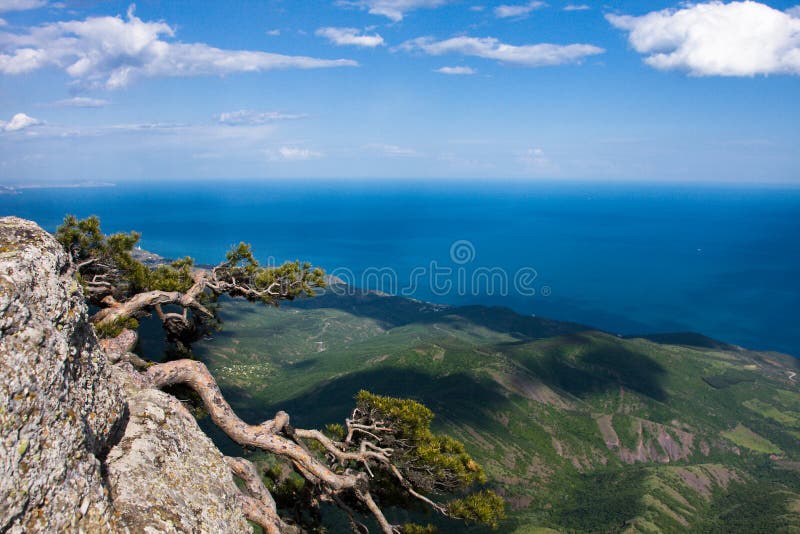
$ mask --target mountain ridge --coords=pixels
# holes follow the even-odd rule
[[[470,451],[486,467],[495,488],[505,495],[513,510],[508,527],[523,533],[534,527],[576,532],[721,530],[721,506],[729,499],[749,509],[741,494],[760,488],[786,504],[774,517],[788,533],[800,525],[800,517],[791,507],[800,502],[800,486],[782,481],[800,456],[800,392],[795,379],[798,363],[792,356],[743,349],[696,334],[662,334],[622,337],[576,324],[520,315],[505,307],[445,306],[350,289],[350,294],[328,294],[289,303],[274,311],[226,301],[221,307],[222,330],[196,348],[196,355],[210,367],[235,408],[255,420],[271,410],[286,409],[301,423],[319,425],[340,419],[357,389],[420,400],[437,413],[436,427],[464,441]],[[595,486],[629,495],[631,502],[588,490]],[[592,528],[592,512],[603,507],[607,518]],[[258,375],[271,377],[269,389],[259,383]],[[768,525],[756,514],[749,527]]]

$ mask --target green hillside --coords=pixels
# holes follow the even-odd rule
[[[797,381],[798,361],[781,354],[748,351],[690,333],[625,339],[578,325],[522,316],[503,308],[437,306],[408,299],[370,294],[343,296],[327,295],[274,309],[228,300],[221,308],[222,330],[195,346],[195,355],[207,363],[236,410],[253,423],[272,416],[279,408],[288,411],[297,426],[315,427],[345,419],[358,389],[420,400],[436,413],[435,427],[463,441],[486,470],[492,486],[506,498],[511,513],[501,532],[716,532],[800,532],[800,388]],[[440,524],[443,531],[464,528]]]

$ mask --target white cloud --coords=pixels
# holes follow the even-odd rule
[[[283,146],[276,151],[272,150],[268,150],[267,153],[270,159],[274,161],[282,160],[285,161],[306,161],[323,157],[322,153],[305,148],[290,146]]]
[[[461,66],[446,66],[435,70],[435,71],[443,74],[454,75],[469,75],[476,74],[477,70],[469,67]]]
[[[0,27],[6,26],[8,24],[6,20],[1,18],[0,19]]]
[[[503,5],[497,6],[493,11],[498,18],[525,17],[535,10],[545,7],[547,4],[542,1],[531,1],[526,4],[516,5]]]
[[[786,13],[795,18],[800,18],[800,5],[796,5],[786,10]]]
[[[589,10],[592,8],[588,5],[584,4],[568,4],[562,9],[565,11],[582,11]]]
[[[516,46],[503,43],[494,38],[457,37],[441,41],[437,41],[430,37],[423,37],[408,41],[399,46],[401,50],[412,51],[418,50],[431,55],[441,55],[453,53],[496,60],[505,63],[534,67],[575,63],[590,55],[602,54],[605,50],[594,45],[582,44],[559,45],[546,43],[531,45]]]
[[[0,0],[0,12],[21,11],[35,9],[48,5],[46,0]]]
[[[327,39],[334,44],[341,46],[348,45],[373,48],[384,44],[384,39],[377,33],[370,35],[362,33],[357,28],[333,27],[323,27],[316,30],[316,35]]]
[[[31,117],[24,113],[16,113],[9,122],[0,121],[0,130],[7,132],[19,131],[30,127],[42,124],[41,120]]]
[[[469,10],[475,12],[481,12],[485,10],[485,6],[481,5],[472,5],[474,6],[470,6]]]
[[[53,104],[60,107],[96,108],[104,107],[110,103],[108,100],[85,97],[74,97],[69,99],[59,100]]]
[[[419,153],[415,150],[411,148],[396,146],[398,145],[374,143],[363,146],[364,150],[379,152],[386,155],[394,157],[414,157],[419,156]]]
[[[752,76],[760,74],[800,74],[800,17],[774,9],[758,2],[746,1],[729,3],[713,2],[693,5],[678,10],[672,9],[652,12],[639,17],[629,16],[606,15],[607,20],[616,27],[628,31],[629,42],[637,52],[647,55],[645,62],[654,68],[663,70],[680,69],[698,76]]]
[[[306,69],[358,65],[355,61],[343,59],[331,60],[247,50],[224,50],[201,43],[183,43],[161,39],[174,37],[176,31],[163,21],[145,22],[135,16],[132,5],[128,12],[126,21],[119,17],[91,17],[81,21],[56,22],[30,28],[27,34],[0,33],[0,73],[13,75],[29,72],[48,66],[61,68],[79,84],[90,87],[120,88],[141,77],[177,77],[227,74],[241,72],[258,72],[276,69]]]
[[[249,110],[240,110],[231,112],[223,112],[215,117],[220,123],[228,125],[260,125],[283,120],[291,120],[304,118],[308,115],[300,114],[290,114],[278,112],[261,112]]]
[[[396,22],[402,20],[407,12],[427,8],[427,9],[440,7],[450,2],[452,0],[339,0],[339,5],[352,6],[367,10],[371,14],[384,16]]]
[[[273,30],[268,30],[266,31],[266,35],[276,37],[281,35],[281,30],[279,29],[271,29]]]

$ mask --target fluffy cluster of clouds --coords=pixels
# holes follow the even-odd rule
[[[13,132],[23,130],[30,127],[42,124],[41,120],[31,117],[24,113],[16,113],[8,122],[0,120],[0,131],[7,132]]]
[[[452,0],[340,0],[338,3],[345,6],[352,6],[367,10],[371,14],[384,16],[395,22],[401,21],[408,12],[420,9],[429,9],[441,7]]]
[[[800,74],[800,12],[797,8],[784,12],[754,1],[724,3],[714,2],[692,5],[679,9],[668,9],[649,13],[643,16],[606,15],[607,20],[615,27],[627,31],[630,44],[638,52],[646,55],[644,62],[655,68],[663,70],[678,69],[699,76],[746,76],[774,74]]]
[[[125,18],[106,16],[43,24],[23,31],[0,31],[0,74],[18,75],[49,67],[63,69],[81,89],[118,89],[138,78],[215,75],[283,69],[305,69],[356,66],[358,62],[348,59],[327,59],[279,54],[255,50],[230,50],[217,48],[204,43],[185,43],[175,40],[175,29],[164,21],[144,21],[135,16],[132,5]],[[646,64],[661,70],[684,70],[693,75],[748,76],[763,74],[800,74],[800,6],[782,11],[753,0],[726,2],[714,1],[655,11],[639,16],[607,14],[606,18],[613,26],[627,32],[631,48],[644,55]],[[493,37],[460,36],[441,40],[429,36],[406,41],[394,49],[420,52],[435,56],[457,54],[494,60],[502,63],[533,67],[574,63],[604,52],[603,48],[590,44],[555,44],[547,43],[512,45]],[[453,0],[338,0],[340,5],[359,8],[398,22],[409,12],[420,9],[433,9],[449,4]],[[315,32],[335,45],[375,48],[386,44],[381,34],[348,27],[321,27]],[[543,0],[533,0],[525,3],[499,5],[493,10],[497,18],[520,18],[548,5]],[[48,5],[45,0],[0,0],[0,13],[38,8]],[[77,97],[59,102],[60,106],[103,107],[107,101]],[[445,74],[475,74],[471,67],[442,67],[436,71]],[[568,4],[563,9],[572,11],[590,9],[586,4]]]
[[[0,0],[0,13],[5,12],[30,10],[46,6],[47,4],[47,0]]]
[[[578,62],[586,57],[603,53],[604,49],[593,45],[583,44],[560,45],[547,43],[517,46],[503,43],[497,39],[490,37],[482,38],[468,37],[464,36],[438,41],[431,37],[424,37],[411,40],[400,45],[400,49],[408,51],[419,51],[436,56],[448,54],[458,54],[495,60],[504,63],[532,67],[558,65]]]
[[[372,48],[383,45],[384,41],[383,37],[377,33],[371,34],[366,34],[355,28],[343,27],[323,27],[316,30],[316,35],[326,38],[332,43],[339,46],[354,46]]]
[[[520,18],[528,16],[532,11],[548,6],[544,1],[535,0],[525,4],[517,5],[503,5],[497,6],[494,10],[495,15],[499,18]]]
[[[469,75],[476,74],[478,71],[470,67],[462,66],[445,66],[435,70],[437,72],[449,75]]]
[[[0,15],[7,12],[22,11],[36,9],[47,5],[47,0],[0,0]],[[5,19],[0,18],[0,27],[8,25]]]
[[[225,50],[202,43],[185,43],[166,40],[175,36],[175,30],[164,22],[145,22],[135,16],[131,7],[125,20],[120,17],[91,17],[81,21],[57,22],[30,28],[28,33],[0,33],[0,73],[13,75],[26,73],[48,66],[61,68],[83,86],[113,89],[123,87],[138,77],[221,75],[240,72],[256,72],[277,69],[307,69],[358,65],[355,61],[344,59],[331,60],[300,56],[293,56],[248,50]]]

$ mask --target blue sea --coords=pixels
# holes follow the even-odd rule
[[[583,323],[618,334],[694,331],[750,348],[783,351],[800,357],[800,188],[736,186],[556,183],[394,182],[329,182],[291,180],[284,182],[152,183],[69,189],[25,189],[18,195],[0,195],[0,214],[31,218],[52,232],[66,213],[101,216],[106,232],[137,230],[142,233],[142,247],[170,258],[192,255],[201,263],[216,263],[233,243],[249,241],[262,261],[309,260],[355,285],[447,304],[481,303],[508,306],[520,312]]]

